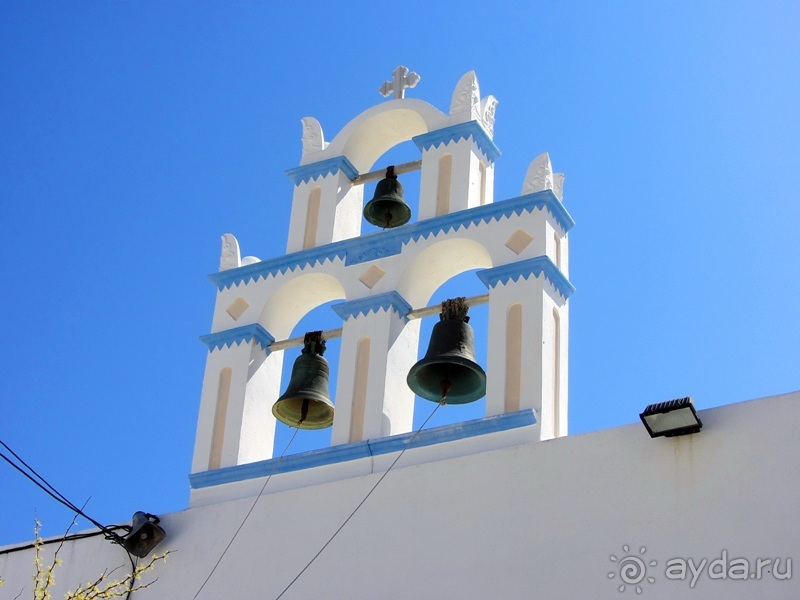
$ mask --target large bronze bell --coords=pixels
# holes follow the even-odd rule
[[[272,407],[272,413],[281,422],[291,427],[310,430],[326,428],[333,424],[334,407],[328,394],[329,367],[323,356],[325,349],[325,342],[321,337],[321,331],[307,333],[304,338],[304,347],[301,354],[294,363],[290,381],[285,392]]]
[[[394,172],[394,166],[388,166],[384,180],[380,180],[376,186],[374,196],[364,207],[363,215],[368,222],[381,228],[393,228],[407,223],[411,217],[411,211],[409,207],[404,201],[402,184],[398,180]]]
[[[443,302],[439,322],[434,326],[426,355],[411,368],[407,377],[408,386],[419,396],[430,401],[451,404],[462,404],[472,402],[484,396],[486,392],[486,376],[484,370],[475,362],[473,330],[468,323],[467,308],[464,298],[457,298]]]

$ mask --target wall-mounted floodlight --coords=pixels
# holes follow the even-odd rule
[[[678,399],[649,405],[640,415],[642,421],[651,437],[665,436],[670,437],[696,433],[702,428],[702,424],[696,412],[690,397]]]
[[[126,536],[122,542],[123,547],[130,553],[140,558],[147,556],[166,536],[165,530],[158,526],[159,520],[158,516],[138,511],[133,515],[130,533]]]

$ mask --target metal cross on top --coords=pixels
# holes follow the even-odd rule
[[[396,68],[393,72],[393,80],[384,82],[379,89],[380,95],[387,97],[392,93],[394,99],[400,99],[404,98],[405,92],[405,88],[414,88],[420,80],[420,76],[414,72],[409,72],[409,69],[401,65]]]

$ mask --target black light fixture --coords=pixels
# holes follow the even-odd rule
[[[691,397],[682,398],[649,405],[639,416],[651,437],[657,437],[661,436],[670,437],[696,433],[702,428],[702,424],[693,405]]]
[[[158,526],[159,520],[158,516],[138,511],[133,515],[130,533],[123,538],[122,545],[129,553],[141,558],[147,556],[166,536],[165,530]]]

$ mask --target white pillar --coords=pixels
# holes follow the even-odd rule
[[[487,377],[487,416],[533,408],[542,440],[567,434],[568,384],[568,310],[567,299],[575,289],[546,255],[477,272],[478,276],[489,287],[489,325]]]
[[[267,347],[274,340],[261,326],[255,324],[207,335],[200,339],[209,347],[204,378],[192,466],[193,473],[272,458],[275,426],[275,420],[270,410],[279,393],[283,353],[269,353]]]
[[[344,319],[335,404],[335,413],[331,444],[336,445],[412,431],[414,395],[406,383],[407,373],[416,360],[419,331],[419,321],[405,324],[405,317],[411,308],[397,292],[391,292],[334,305],[333,309]]]
[[[422,160],[418,219],[422,220],[491,203],[493,199],[494,161],[500,153],[488,135],[476,121],[470,121],[414,137],[414,141],[423,153]]]
[[[349,160],[341,156],[288,170],[287,174],[295,184],[287,245],[287,253],[294,252],[323,245],[343,239],[347,239],[359,236],[361,231],[361,213],[363,209],[363,186],[353,186],[350,180],[357,176],[358,172]]]

